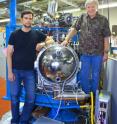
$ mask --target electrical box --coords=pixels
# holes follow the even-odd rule
[[[110,112],[111,101],[111,97],[109,92],[105,91],[102,90],[101,92],[96,95],[96,101],[95,112],[96,124],[111,124],[108,122],[110,122],[109,118]]]

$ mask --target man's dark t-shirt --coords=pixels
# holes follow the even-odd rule
[[[14,49],[13,55],[12,58],[12,67],[13,69],[22,70],[30,70],[34,69],[34,62],[36,58],[36,47],[37,43],[39,43],[43,41],[45,41],[46,37],[46,35],[39,31],[35,30],[31,30],[28,32],[24,32],[20,29],[19,29],[15,31],[10,35],[9,42],[8,44],[11,45],[13,45]]]

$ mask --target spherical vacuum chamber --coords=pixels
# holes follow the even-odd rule
[[[69,83],[75,77],[78,71],[78,67],[79,63],[78,57],[74,50],[70,47],[63,46],[59,44],[54,44],[42,49],[38,55],[37,58],[36,63],[36,67],[38,74],[45,82],[49,84],[54,83],[64,83],[62,82]]]

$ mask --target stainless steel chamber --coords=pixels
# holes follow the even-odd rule
[[[55,44],[44,48],[40,51],[38,55],[35,63],[35,67],[37,71],[38,77],[38,85],[42,87],[45,85],[57,85],[65,83],[65,85],[69,84],[70,82],[74,82],[73,80],[75,79],[78,71],[79,65],[79,60],[77,55],[74,50],[70,47],[67,47],[59,44]]]

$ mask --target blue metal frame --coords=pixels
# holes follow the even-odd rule
[[[8,40],[10,35],[12,31],[14,31],[16,23],[16,0],[11,0],[10,3],[10,7],[9,5],[10,11],[10,22],[6,27],[6,48],[8,44]],[[7,77],[8,73],[7,64],[6,66],[6,90],[7,88],[6,92],[6,96],[3,98],[8,99],[10,99],[10,87],[9,89],[10,85],[8,79],[8,75]]]

